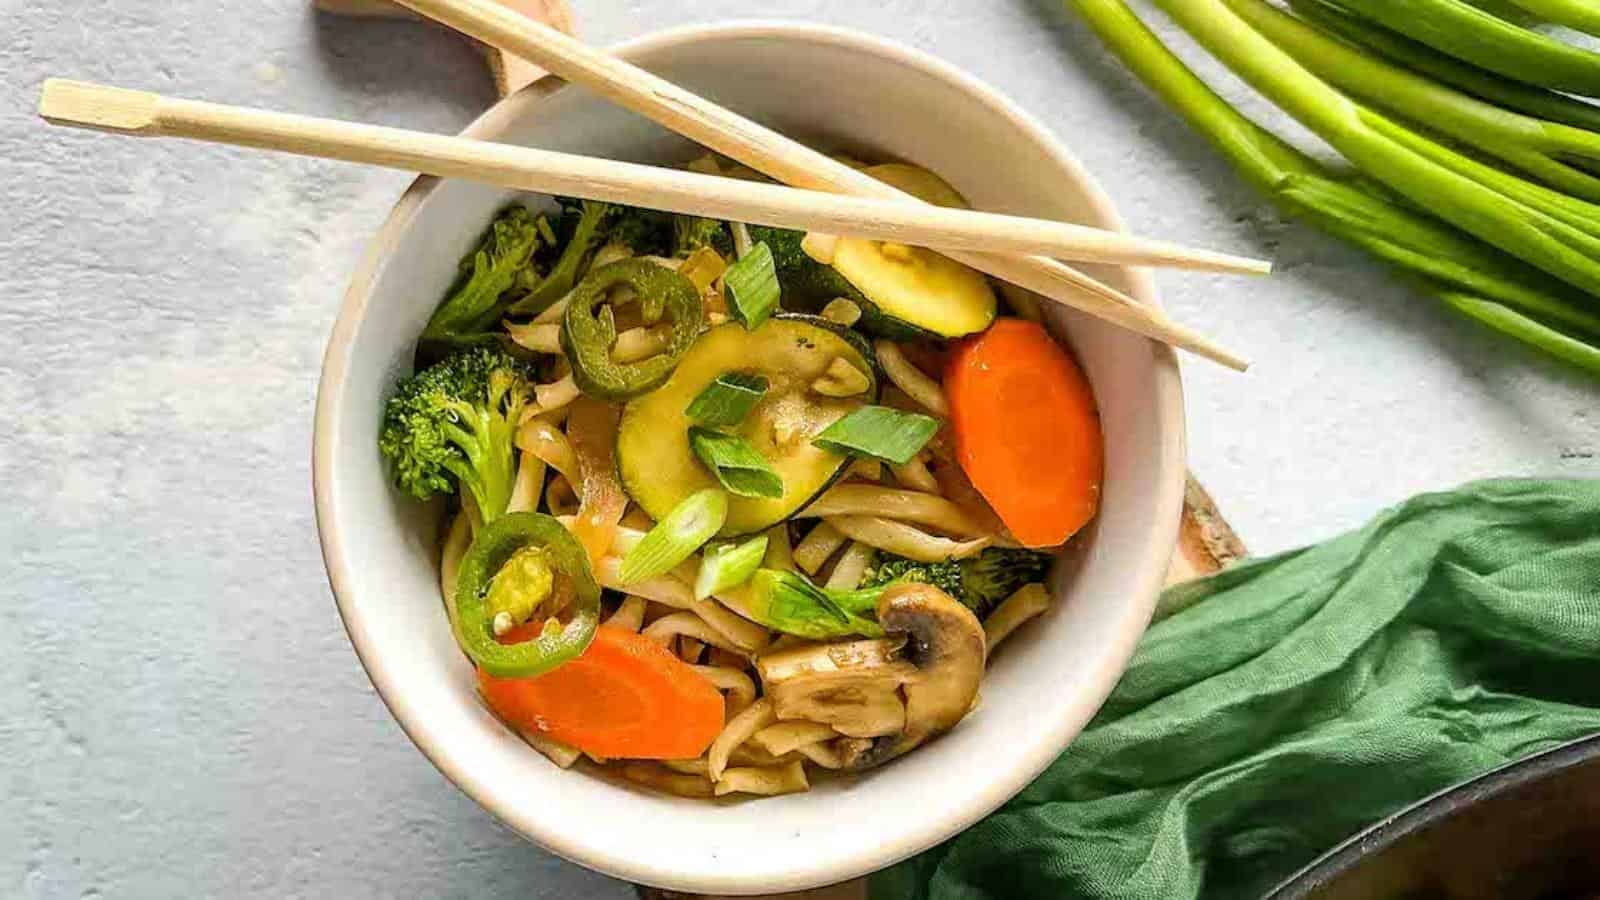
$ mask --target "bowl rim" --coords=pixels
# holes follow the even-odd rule
[[[312,448],[312,489],[320,545],[335,604],[350,641],[376,692],[405,734],[447,779],[505,825],[557,856],[614,877],[673,890],[708,893],[749,894],[804,890],[845,881],[885,868],[950,838],[989,814],[1025,787],[1057,757],[1110,694],[1152,616],[1177,540],[1186,481],[1186,424],[1181,378],[1175,352],[1164,344],[1151,347],[1157,421],[1167,424],[1173,437],[1157,449],[1157,468],[1162,474],[1153,503],[1156,526],[1142,549],[1144,559],[1129,584],[1130,627],[1123,628],[1080,695],[1093,701],[1085,716],[1062,716],[1040,735],[1022,765],[996,776],[974,796],[960,816],[920,823],[900,834],[846,856],[804,862],[770,878],[660,868],[642,864],[528,817],[449,750],[447,736],[431,731],[426,713],[409,705],[392,686],[389,661],[344,599],[355,585],[333,497],[336,434],[344,413],[340,390],[349,372],[352,337],[366,317],[376,277],[402,233],[410,228],[422,202],[444,179],[423,175],[409,184],[370,241],[346,290],[324,354],[315,407]],[[1099,183],[1042,123],[997,90],[948,62],[899,42],[847,28],[781,20],[743,19],[737,21],[675,26],[613,45],[608,51],[628,59],[710,40],[773,39],[829,46],[871,56],[930,75],[992,109],[1032,139],[1057,167],[1069,172],[1095,214],[1119,231],[1126,225]],[[568,85],[561,78],[546,76],[494,104],[462,130],[461,135],[492,140],[536,104]],[[1126,269],[1130,294],[1144,304],[1161,307],[1154,283],[1147,269]]]

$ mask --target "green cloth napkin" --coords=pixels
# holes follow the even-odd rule
[[[1116,690],[1091,725],[1039,779],[1000,810],[955,839],[874,877],[873,898],[1255,898],[1322,852],[1384,815],[1451,784],[1560,742],[1600,731],[1600,481],[1486,481],[1410,500],[1357,531],[1317,546],[1246,564],[1168,593],[1162,609],[1179,609],[1150,628]]]

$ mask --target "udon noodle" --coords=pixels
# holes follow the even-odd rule
[[[1024,575],[982,566],[991,554],[1043,545],[1020,540],[970,477],[949,423],[961,403],[939,378],[952,344],[927,328],[881,329],[887,312],[840,279],[840,294],[813,306],[813,320],[837,331],[871,360],[870,371],[836,356],[812,385],[819,410],[867,390],[885,413],[937,425],[903,455],[855,453],[837,461],[837,471],[785,513],[739,533],[760,537],[743,580],[708,589],[709,543],[643,575],[630,570],[672,514],[640,497],[639,485],[618,473],[625,406],[601,384],[613,369],[633,371],[682,350],[677,321],[666,321],[646,285],[657,268],[699,291],[700,333],[745,316],[730,267],[766,250],[772,231],[710,222],[728,231],[730,259],[705,246],[687,254],[638,253],[617,235],[602,244],[581,268],[562,274],[565,254],[526,292],[531,298],[563,276],[562,287],[520,318],[514,301],[491,337],[534,371],[512,426],[512,473],[504,495],[492,493],[493,480],[462,481],[440,545],[440,590],[457,640],[483,600],[463,587],[477,570],[469,559],[488,520],[485,496],[503,497],[504,512],[547,515],[577,539],[599,594],[598,628],[663,649],[722,697],[722,723],[697,755],[638,758],[558,741],[539,719],[507,721],[537,751],[563,769],[579,765],[649,789],[685,797],[770,796],[806,791],[823,773],[870,768],[951,727],[975,705],[975,688],[953,701],[915,658],[925,625],[944,614],[967,620],[973,685],[996,647],[1051,604],[1043,579],[1048,558],[1035,552]],[[493,612],[493,636],[502,643],[560,637],[583,613],[579,583],[559,571],[530,608],[506,607]],[[642,279],[613,290],[598,322],[609,352],[597,366],[574,336],[573,316],[594,304],[583,271],[645,262]],[[845,272],[851,254],[867,248],[887,259],[961,268],[921,250],[807,235]],[[784,603],[817,604],[822,620],[785,620],[751,579],[750,570],[789,592]],[[774,420],[770,443],[780,450],[820,437],[805,416]],[[913,192],[936,175],[891,164],[881,176]],[[484,450],[465,443],[444,482],[453,484]],[[1038,304],[1026,293],[1004,293],[1022,318],[1038,320]],[[980,277],[963,270],[940,277],[990,293]],[[441,433],[455,440],[467,413],[453,410]],[[411,462],[385,443],[398,473]],[[872,326],[878,336],[870,345],[851,329]],[[542,217],[536,242],[556,240]],[[507,237],[495,230],[484,247]]]

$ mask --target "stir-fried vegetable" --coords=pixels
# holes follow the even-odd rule
[[[693,592],[697,600],[703,600],[743,584],[750,579],[761,565],[768,547],[768,536],[758,535],[741,543],[723,543],[707,548],[703,555]]]
[[[1249,121],[1203,83],[1145,27],[1122,0],[1070,0],[1075,8],[1124,63],[1221,151],[1240,172],[1284,209],[1424,278],[1422,285],[1459,310],[1452,296],[1497,305],[1496,315],[1473,317],[1497,330],[1600,373],[1600,351],[1583,341],[1600,333],[1600,322],[1583,293],[1398,200],[1395,195],[1367,181],[1335,173]],[[1577,230],[1522,205],[1499,191],[1534,186],[1435,146],[1453,165],[1486,177],[1490,185],[1476,183],[1411,150],[1429,142],[1417,137],[1405,146],[1388,138],[1406,130],[1388,121],[1379,133],[1370,126],[1381,118],[1356,106],[1289,59],[1220,4],[1197,0],[1163,0],[1164,5],[1184,7],[1183,22],[1220,17],[1210,41],[1249,40],[1252,52],[1264,43],[1268,58],[1245,60],[1250,52],[1222,50],[1219,55],[1249,69],[1252,78],[1292,93],[1285,108],[1326,129],[1359,166],[1428,210],[1470,229],[1503,249],[1538,265],[1558,256],[1575,283],[1596,283],[1600,265],[1558,245]]]
[[[548,557],[548,551],[541,545],[530,545],[517,550],[500,568],[491,580],[485,600],[486,614],[490,620],[493,633],[498,636],[529,619],[538,607],[553,595],[555,574]]]
[[[832,267],[818,262],[806,254],[801,246],[805,232],[759,226],[748,226],[752,241],[768,246],[773,258],[773,265],[781,286],[785,308],[792,310],[817,310],[833,299],[843,297],[863,305],[865,299],[853,285]]]
[[[746,438],[695,426],[689,429],[689,440],[694,453],[727,491],[741,497],[758,498],[782,498],[784,489],[781,478]]]
[[[812,441],[818,446],[843,455],[865,456],[898,465],[906,464],[925,447],[940,427],[939,420],[926,415],[880,406],[863,406],[833,423]]]
[[[1040,324],[1004,317],[984,333],[959,344],[947,367],[944,384],[951,408],[951,424],[961,466],[1014,535],[1024,546],[1045,547],[1062,543],[1091,519],[1098,508],[1102,470],[1102,436],[1094,396],[1080,368]]]
[[[598,628],[585,653],[558,668],[536,678],[504,678],[480,668],[479,684],[486,701],[498,715],[521,730],[542,734],[597,756],[636,759],[692,759],[705,752],[724,725],[723,697],[713,685],[661,645],[629,630],[607,625]],[[521,628],[507,635],[508,640],[524,637]]]
[[[587,274],[566,306],[560,342],[572,367],[574,380],[585,394],[611,400],[624,400],[650,391],[665,382],[702,329],[704,315],[700,292],[681,274],[646,260],[628,259],[598,267]],[[617,340],[616,316],[608,302],[612,291],[624,287],[632,291],[641,305],[641,314],[646,324],[653,324],[665,314],[670,324],[667,345],[661,353],[639,361],[624,363],[613,358],[612,349]]]
[[[771,251],[765,243],[756,243],[753,248],[727,269],[723,276],[729,306],[735,317],[750,330],[754,330],[766,321],[779,307],[780,288]]]
[[[964,604],[981,618],[988,616],[996,607],[1024,585],[1044,581],[1053,560],[1053,555],[1032,550],[1013,548],[988,548],[976,556],[961,560],[927,563],[881,553],[875,565],[867,572],[860,589],[882,588],[895,583],[916,582],[933,584]]]
[[[830,591],[816,585],[798,572],[768,568],[756,570],[746,587],[735,595],[723,599],[747,617],[781,632],[815,640],[852,636],[881,637],[884,631],[872,620],[874,606],[882,590],[862,592]]]
[[[699,425],[715,428],[737,425],[742,422],[770,387],[769,379],[760,373],[730,372],[719,376],[695,397],[685,411],[690,420]]]
[[[500,678],[526,678],[546,672],[581,654],[595,635],[600,605],[600,587],[594,578],[583,546],[555,518],[537,513],[512,513],[495,520],[479,532],[461,563],[455,594],[457,642],[484,673]],[[494,585],[502,576],[517,583],[532,578],[542,585],[543,575],[529,573],[527,549],[539,550],[539,567],[560,573],[570,583],[574,597],[563,612],[569,618],[563,623],[550,620],[516,638],[509,637],[517,630],[496,629],[495,620],[510,609],[490,606],[496,595]],[[538,593],[538,584],[512,585],[511,591]]]
[[[396,485],[419,500],[458,489],[472,499],[467,508],[475,530],[504,513],[511,496],[516,474],[515,434],[520,416],[529,401],[531,386],[525,365],[499,350],[477,347],[455,354],[402,381],[385,408],[378,448],[389,463]]]
[[[618,442],[619,471],[630,496],[652,518],[660,519],[692,492],[722,485],[716,473],[730,474],[733,468],[708,468],[691,444],[690,428],[696,425],[688,412],[697,397],[718,379],[734,371],[766,377],[769,389],[739,423],[719,429],[743,441],[775,474],[783,492],[772,496],[773,481],[765,475],[744,490],[761,494],[752,498],[735,493],[721,538],[750,536],[794,515],[844,472],[850,460],[812,445],[810,439],[840,417],[877,397],[870,348],[855,334],[827,320],[781,313],[753,332],[733,321],[714,327],[698,338],[665,385],[626,404]],[[839,398],[813,390],[813,385],[838,365],[849,365],[866,380],[866,390]]]
[[[501,212],[493,221],[479,247],[462,262],[462,276],[459,283],[433,313],[421,337],[424,342],[467,343],[481,338],[496,325],[518,289],[525,290],[539,278],[529,259],[541,243],[542,218],[521,205],[513,205]]]
[[[727,495],[719,489],[707,489],[688,496],[653,527],[623,558],[620,570],[621,582],[629,583],[663,574],[687,559],[721,529],[726,518],[728,505]]]
[[[725,223],[720,220],[684,215],[673,215],[674,244],[673,254],[683,259],[703,248],[712,248],[724,257],[731,255],[732,239]]]
[[[766,568],[756,572],[748,588],[731,598],[742,614],[784,633],[818,640],[849,636],[875,637],[882,633],[876,621],[876,609],[885,591],[898,584],[920,583],[935,586],[984,618],[1024,585],[1043,582],[1054,558],[1049,554],[1020,548],[991,548],[969,559],[927,563],[882,553],[876,563],[867,569],[860,586],[849,590],[834,590],[819,586],[797,572]]]
[[[582,275],[594,252],[603,241],[605,224],[616,208],[606,203],[595,201],[562,199],[563,221],[572,221],[571,230],[559,256],[553,264],[548,274],[527,293],[509,306],[507,312],[516,315],[536,315],[552,305],[571,291]]]
[[[440,313],[423,359],[445,358],[406,381],[386,408],[381,446],[401,487],[418,498],[456,491],[462,508],[440,550],[440,581],[452,634],[477,671],[481,694],[494,712],[558,765],[569,767],[583,754],[636,782],[692,797],[808,790],[807,765],[855,771],[885,762],[955,724],[972,708],[985,660],[984,630],[974,613],[1042,576],[1046,557],[1025,550],[981,551],[1007,536],[952,458],[950,431],[914,406],[947,411],[940,386],[926,374],[943,367],[944,337],[982,327],[993,314],[993,294],[978,274],[929,267],[925,250],[859,241],[845,267],[886,302],[875,306],[830,268],[808,257],[805,265],[839,287],[825,318],[779,311],[784,285],[771,249],[730,223],[564,199],[558,223],[518,207],[503,213]],[[954,189],[924,169],[898,163],[882,168],[883,178],[939,203],[962,204]],[[885,313],[903,305],[914,314],[924,291],[945,295],[930,329]],[[788,519],[824,518],[802,547],[806,576],[797,570]],[[853,324],[925,343],[874,349]],[[903,387],[916,359],[922,383],[879,398],[880,359],[884,376]],[[944,289],[970,278],[984,296],[976,306]],[[1035,599],[1012,605],[1006,629],[1044,607]],[[627,595],[601,626],[602,586]],[[769,654],[779,632],[804,640]]]
[[[572,486],[578,493],[580,502],[573,529],[595,566],[609,553],[619,522],[626,510],[628,498],[616,475],[616,448],[618,417],[615,407],[593,398],[584,397],[574,402],[569,409],[567,435],[579,473],[580,484]]]

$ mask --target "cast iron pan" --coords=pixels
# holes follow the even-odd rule
[[[1600,900],[1600,734],[1528,757],[1430,797],[1382,821],[1340,845],[1268,894],[1270,900]]]

